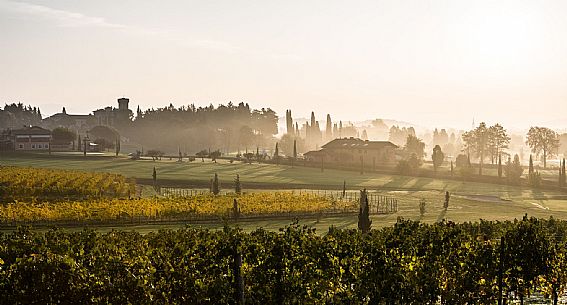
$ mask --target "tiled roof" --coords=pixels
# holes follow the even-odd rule
[[[31,126],[33,127],[29,127],[21,129],[14,130],[13,129],[12,134],[17,135],[51,135],[51,131],[40,127],[38,126]]]
[[[388,147],[394,148],[398,148],[398,146],[388,141],[374,141],[362,140],[358,138],[340,138],[333,140],[322,146],[322,148],[329,149],[344,149],[348,148],[359,149],[382,149]]]

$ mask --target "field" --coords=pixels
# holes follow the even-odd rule
[[[151,181],[152,168],[156,167],[158,184],[171,184],[186,188],[207,187],[215,172],[219,175],[221,188],[227,189],[232,188],[234,177],[238,174],[245,192],[260,191],[272,191],[308,189],[315,190],[331,189],[340,190],[344,180],[349,190],[355,191],[362,188],[385,195],[393,196],[399,200],[399,212],[389,215],[372,215],[373,226],[377,227],[391,225],[400,217],[432,223],[444,219],[457,222],[474,221],[479,219],[500,220],[519,218],[526,214],[533,216],[546,218],[550,216],[567,220],[567,192],[545,191],[521,187],[425,178],[421,178],[370,173],[361,174],[357,172],[334,170],[321,170],[317,168],[293,167],[283,165],[230,163],[224,160],[214,164],[211,160],[178,163],[174,160],[165,160],[160,161],[142,160],[135,161],[122,157],[117,158],[106,156],[82,158],[82,156],[10,155],[3,154],[0,159],[0,165],[8,165],[117,173],[139,180]],[[302,223],[315,226],[320,231],[326,231],[330,225],[342,228],[356,228],[357,218],[349,217],[317,218],[302,219]],[[246,230],[252,230],[257,227],[271,228],[276,229],[290,223],[291,219],[242,221],[238,224]],[[132,223],[132,228],[144,231],[154,230],[156,226]],[[451,197],[449,208],[445,211],[443,204],[445,191],[450,191]],[[420,217],[418,206],[420,199],[426,199],[426,213]],[[221,227],[222,222],[198,224],[209,227]],[[168,224],[169,228],[186,226],[186,222]],[[144,194],[152,195],[152,188],[144,188]]]

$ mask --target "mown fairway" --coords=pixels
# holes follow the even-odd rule
[[[547,217],[552,216],[567,220],[567,194],[563,193],[510,186],[415,177],[367,173],[363,175],[357,172],[334,170],[326,170],[322,171],[318,168],[293,167],[282,165],[230,163],[224,160],[214,164],[210,160],[178,163],[174,160],[165,159],[161,161],[142,160],[134,161],[126,158],[100,157],[29,155],[3,155],[0,159],[0,164],[7,165],[69,169],[118,173],[138,179],[151,179],[152,170],[155,165],[158,175],[158,181],[174,181],[179,184],[193,187],[196,182],[207,183],[216,172],[221,182],[228,188],[236,174],[240,175],[244,191],[251,191],[250,183],[261,187],[262,191],[287,189],[294,187],[317,189],[333,188],[340,189],[344,179],[349,189],[354,190],[364,188],[399,198],[399,212],[391,215],[373,215],[373,226],[391,225],[398,217],[433,222],[444,219],[460,222],[482,219],[499,220],[519,218],[526,214],[539,217]],[[301,221],[325,231],[331,225],[343,228],[356,228],[357,221],[356,217],[338,217],[336,218],[313,219]],[[246,229],[253,229],[259,226],[276,229],[290,223],[287,219],[247,222],[238,224]],[[451,192],[450,208],[445,212],[443,205],[445,191]],[[420,216],[418,205],[421,198],[427,201],[425,216]],[[137,228],[141,230],[153,230],[153,226],[145,225]],[[223,226],[220,219],[218,223],[205,225],[211,227]],[[185,226],[184,222],[172,226]]]

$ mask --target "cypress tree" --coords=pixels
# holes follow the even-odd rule
[[[450,171],[452,177],[454,174],[454,167],[452,159],[450,165]]]
[[[77,144],[77,151],[79,151],[80,153],[82,145],[81,138],[81,137],[82,136],[78,135]]]
[[[276,144],[273,158],[274,158],[278,166],[279,164],[279,151],[278,144],[276,141]]]
[[[239,174],[237,174],[235,180],[235,193],[237,194],[241,194],[242,189],[241,188],[241,183],[239,178]]]
[[[215,173],[212,185],[212,192],[214,195],[218,195],[220,192],[218,177],[217,173]]]
[[[293,158],[296,159],[297,157],[297,151],[296,140],[294,140],[293,149]]]
[[[498,177],[501,178],[502,178],[502,169],[501,154],[499,154],[498,157]]]
[[[529,184],[533,186],[536,182],[535,181],[535,175],[532,156],[530,153],[529,166],[528,178]]]
[[[155,166],[154,165],[153,170],[152,177],[154,188],[156,188],[157,184],[157,174]]]
[[[563,181],[563,186],[566,186],[567,182],[566,167],[566,162],[565,158],[563,158],[562,173],[563,180],[562,183]]]
[[[358,219],[358,229],[362,231],[362,233],[366,233],[370,231],[372,222],[369,217],[369,205],[367,193],[366,189],[360,191],[360,203]]]

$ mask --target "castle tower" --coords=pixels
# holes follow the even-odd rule
[[[118,109],[122,111],[126,111],[130,108],[128,108],[129,100],[128,98],[119,98],[118,101],[118,105],[119,105]]]

